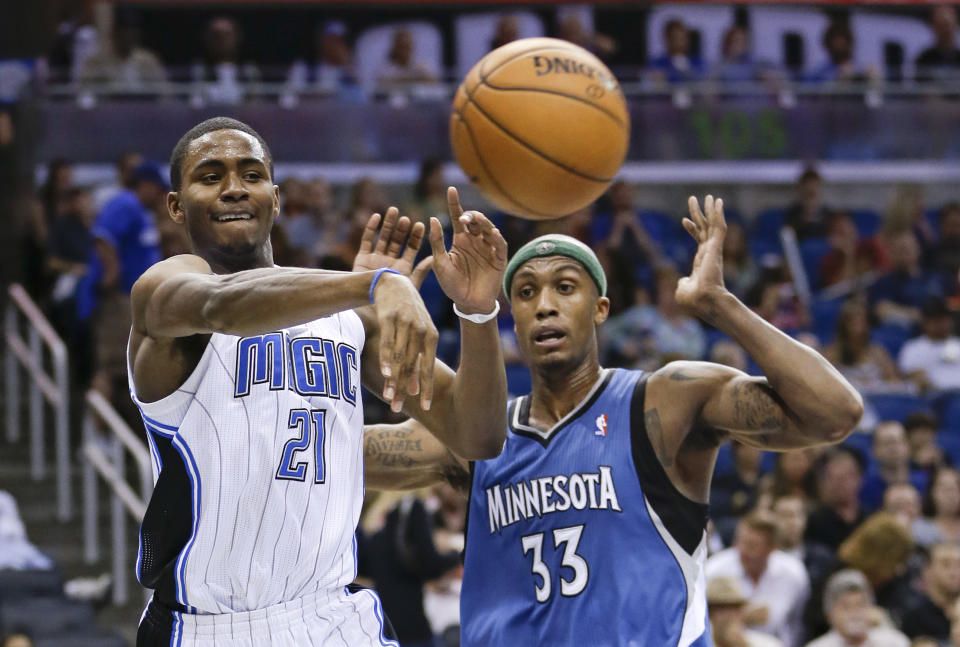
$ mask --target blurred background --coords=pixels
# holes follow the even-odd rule
[[[677,279],[688,271],[695,246],[680,225],[688,194],[723,196],[729,225],[724,257],[727,287],[770,322],[823,352],[865,396],[867,408],[859,429],[841,447],[774,455],[739,446],[723,447],[713,483],[709,597],[716,644],[800,646],[831,631],[819,645],[869,645],[960,645],[960,473],[960,338],[956,337],[960,299],[960,38],[956,5],[924,3],[584,3],[34,0],[0,7],[0,267],[5,315],[3,411],[6,428],[0,446],[0,626],[1,646],[132,645],[145,594],[134,578],[138,524],[153,481],[141,426],[127,394],[124,360],[130,285],[152,261],[188,250],[183,233],[166,215],[167,160],[182,132],[209,116],[230,115],[259,129],[272,149],[283,203],[272,241],[278,264],[349,270],[366,218],[392,204],[416,221],[445,216],[445,186],[459,186],[464,204],[494,217],[513,249],[540,233],[567,232],[595,248],[608,272],[613,317],[599,329],[603,365],[653,369],[673,359],[710,359],[756,373],[756,364],[722,333],[679,312],[672,298]],[[620,79],[633,121],[627,162],[605,196],[583,211],[539,224],[497,213],[468,183],[452,159],[447,128],[450,102],[459,81],[483,54],[514,39],[548,35],[580,44],[601,58]],[[363,582],[377,587],[404,645],[455,645],[464,501],[452,490],[441,488],[411,496],[369,493],[360,534]],[[441,332],[440,356],[457,363],[458,329],[448,303],[432,276],[423,286],[423,296]],[[505,302],[500,320],[511,393],[524,394],[530,387]],[[389,410],[367,396],[366,420],[391,420]]]

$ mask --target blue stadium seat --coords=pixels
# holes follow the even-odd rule
[[[513,363],[506,366],[506,375],[508,392],[513,396],[520,396],[530,393],[532,386],[530,372],[526,365]]]
[[[872,445],[873,439],[872,434],[856,431],[848,436],[841,444],[855,449],[862,453],[866,458],[872,455]]]
[[[813,300],[810,306],[810,310],[813,326],[813,331],[816,335],[822,344],[826,345],[832,342],[835,336],[837,322],[844,303],[844,297],[838,297],[833,299],[817,299]]]
[[[94,614],[92,606],[88,603],[68,599],[61,597],[25,597],[5,600],[0,608],[0,627],[20,626],[26,629],[35,637],[49,637],[72,633],[82,634],[94,628]]]
[[[902,394],[886,394],[882,395],[872,395],[867,398],[874,407],[880,420],[895,420],[903,422],[908,415],[917,411],[927,410],[929,408],[925,400],[917,396]]]
[[[952,392],[941,397],[939,405],[941,428],[945,430],[955,431],[960,437],[960,392]]]
[[[122,638],[116,635],[103,633],[94,632],[92,633],[79,635],[71,633],[52,637],[38,638],[34,643],[35,647],[128,647],[128,643]]]
[[[951,464],[955,467],[960,466],[960,429],[940,431],[936,437],[936,444],[943,450]]]
[[[758,215],[754,222],[750,236],[750,247],[752,256],[757,259],[768,253],[782,254],[782,250],[779,237],[779,232],[784,223],[785,208],[778,208],[765,210]]]
[[[63,580],[61,574],[55,570],[18,570],[2,569],[0,573],[0,604],[6,598],[19,598],[31,596],[57,596],[63,591]]]
[[[880,231],[882,224],[882,219],[880,215],[874,211],[866,209],[856,209],[849,212],[861,238],[866,238],[874,236]]]
[[[819,289],[822,284],[820,268],[822,259],[831,251],[831,246],[827,239],[823,238],[810,238],[799,242],[799,249],[802,261],[807,274],[809,285],[812,291]]]
[[[871,341],[885,347],[888,352],[895,361],[903,344],[911,337],[911,331],[900,326],[894,325],[881,325],[871,330]]]

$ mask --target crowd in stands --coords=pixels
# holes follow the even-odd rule
[[[729,204],[724,272],[729,288],[769,322],[818,349],[864,394],[867,411],[858,430],[839,447],[767,454],[739,444],[722,448],[711,495],[711,556],[707,563],[716,644],[801,646],[823,634],[814,645],[899,645],[919,636],[960,647],[960,522],[960,355],[957,319],[960,302],[960,205],[926,208],[916,187],[899,188],[888,213],[835,209],[823,201],[823,181],[812,167],[798,178],[795,201],[748,216]],[[158,166],[131,153],[118,159],[116,181],[109,186],[77,187],[67,161],[52,162],[24,242],[38,253],[25,255],[29,287],[70,345],[78,385],[102,389],[122,411],[126,402],[124,353],[129,287],[153,260],[188,250],[186,235],[167,218],[163,197],[169,187]],[[603,364],[652,370],[674,359],[711,359],[755,374],[758,368],[735,342],[678,309],[673,297],[678,278],[689,269],[694,247],[675,215],[643,209],[637,188],[621,180],[594,206],[558,220],[533,222],[491,213],[513,248],[542,233],[563,232],[583,240],[595,250],[608,272],[612,317],[599,329]],[[349,270],[366,219],[395,202],[415,221],[445,216],[443,164],[428,159],[415,186],[386,189],[368,177],[339,192],[323,179],[281,178],[281,214],[272,234],[276,263]],[[418,526],[417,550],[426,551],[418,573],[384,575],[383,564],[373,564],[369,575],[403,591],[456,568],[442,550],[428,546],[429,516],[416,501],[410,517]],[[457,328],[447,301],[432,276],[421,290],[441,333],[439,355],[455,363]],[[507,302],[500,320],[511,393],[526,393],[530,379],[517,354]],[[399,508],[372,523],[373,543],[395,542]],[[390,420],[390,411],[366,397],[369,421]]]
[[[383,54],[370,75],[358,68],[356,41],[359,33],[344,20],[330,18],[317,23],[307,51],[277,67],[260,65],[244,58],[242,28],[234,16],[214,16],[193,39],[192,65],[165,65],[158,54],[142,45],[142,18],[130,10],[117,11],[108,34],[97,32],[88,10],[61,22],[59,38],[49,58],[54,80],[75,82],[90,92],[165,95],[171,91],[171,83],[190,84],[192,103],[237,104],[245,99],[249,84],[266,83],[284,86],[284,102],[294,102],[300,93],[322,93],[350,103],[411,92],[418,96],[447,96],[429,88],[446,79],[441,45],[434,43],[427,48],[440,58],[428,61],[419,57],[417,38],[427,37],[406,26],[391,27],[377,36],[383,39]],[[615,59],[621,81],[644,82],[651,87],[690,81],[748,82],[775,84],[785,80],[817,85],[845,81],[877,83],[884,80],[900,80],[904,71],[898,67],[883,69],[857,61],[849,18],[839,15],[831,18],[820,43],[827,62],[815,70],[758,59],[751,51],[750,24],[738,17],[725,32],[717,54],[700,52],[700,40],[680,17],[667,21],[663,28],[663,52],[651,52],[648,60],[624,61],[616,56],[622,47],[616,38],[589,28],[577,13],[558,14],[549,35],[582,45],[604,60]],[[955,80],[960,72],[960,50],[957,46],[957,14],[952,4],[932,7],[928,17],[933,43],[913,60],[915,81]],[[503,13],[489,42],[490,50],[521,37],[516,14]]]

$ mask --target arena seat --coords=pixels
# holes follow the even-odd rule
[[[874,328],[871,332],[871,341],[885,347],[888,352],[895,361],[903,345],[911,336],[910,330],[896,325],[881,325]]]
[[[83,634],[94,627],[94,614],[92,606],[88,603],[68,599],[61,597],[48,597],[27,597],[5,600],[0,607],[0,628],[18,626],[25,628],[35,637],[48,637],[71,633]]]
[[[751,254],[756,260],[764,255],[769,253],[782,254],[779,233],[784,224],[785,209],[780,208],[766,210],[760,213],[754,221],[750,237],[750,244]]]
[[[0,605],[4,599],[14,599],[33,596],[55,596],[63,593],[63,578],[57,570],[40,570],[36,569],[20,570],[2,569],[0,573]]]
[[[828,240],[824,238],[809,238],[804,240],[800,241],[799,246],[800,253],[803,264],[806,271],[811,290],[815,291],[822,286],[821,267],[821,261],[831,250],[831,246]]]
[[[112,634],[94,632],[87,634],[76,634],[72,633],[58,636],[39,638],[34,642],[35,647],[127,647],[128,643],[120,637]]]
[[[958,437],[960,437],[960,392],[952,392],[940,396],[937,408],[940,412],[941,427],[945,430],[956,432]]]
[[[518,396],[530,393],[532,385],[530,373],[529,369],[523,364],[518,364],[514,363],[506,365],[506,373],[508,393],[512,396]]]
[[[917,411],[925,410],[929,408],[926,401],[918,396],[902,394],[867,395],[867,398],[876,410],[878,416],[881,421],[890,420],[904,421],[908,415]]]
[[[844,296],[831,299],[816,299],[811,302],[810,307],[810,312],[813,323],[813,331],[823,345],[831,343],[835,337],[837,322],[844,303]]]
[[[951,430],[946,430],[938,432],[936,439],[936,444],[944,451],[951,465],[955,467],[960,466],[960,429],[955,429]]]
[[[879,233],[882,225],[882,219],[880,215],[874,211],[867,209],[856,209],[849,212],[861,238],[869,238]]]

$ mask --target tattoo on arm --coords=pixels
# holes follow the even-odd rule
[[[455,489],[461,492],[465,493],[469,492],[471,483],[471,476],[469,471],[461,466],[451,453],[449,457],[451,459],[442,471],[442,478]]]
[[[651,442],[658,457],[664,467],[671,467],[674,461],[674,457],[668,449],[665,436],[657,409],[652,408],[644,412],[644,420],[647,432],[650,438]]]
[[[691,381],[695,380],[700,377],[689,372],[687,372],[682,368],[678,369],[674,370],[669,373],[669,379],[673,381]]]
[[[787,407],[782,399],[769,384],[764,382],[742,381],[734,386],[734,426],[744,430],[766,431],[771,432],[782,431],[787,423]]]
[[[410,453],[423,451],[421,439],[411,439],[410,436],[415,432],[405,429],[394,429],[368,433],[364,443],[364,455],[366,460],[374,461],[385,467],[393,468],[397,467],[406,468],[412,467],[417,463]]]

